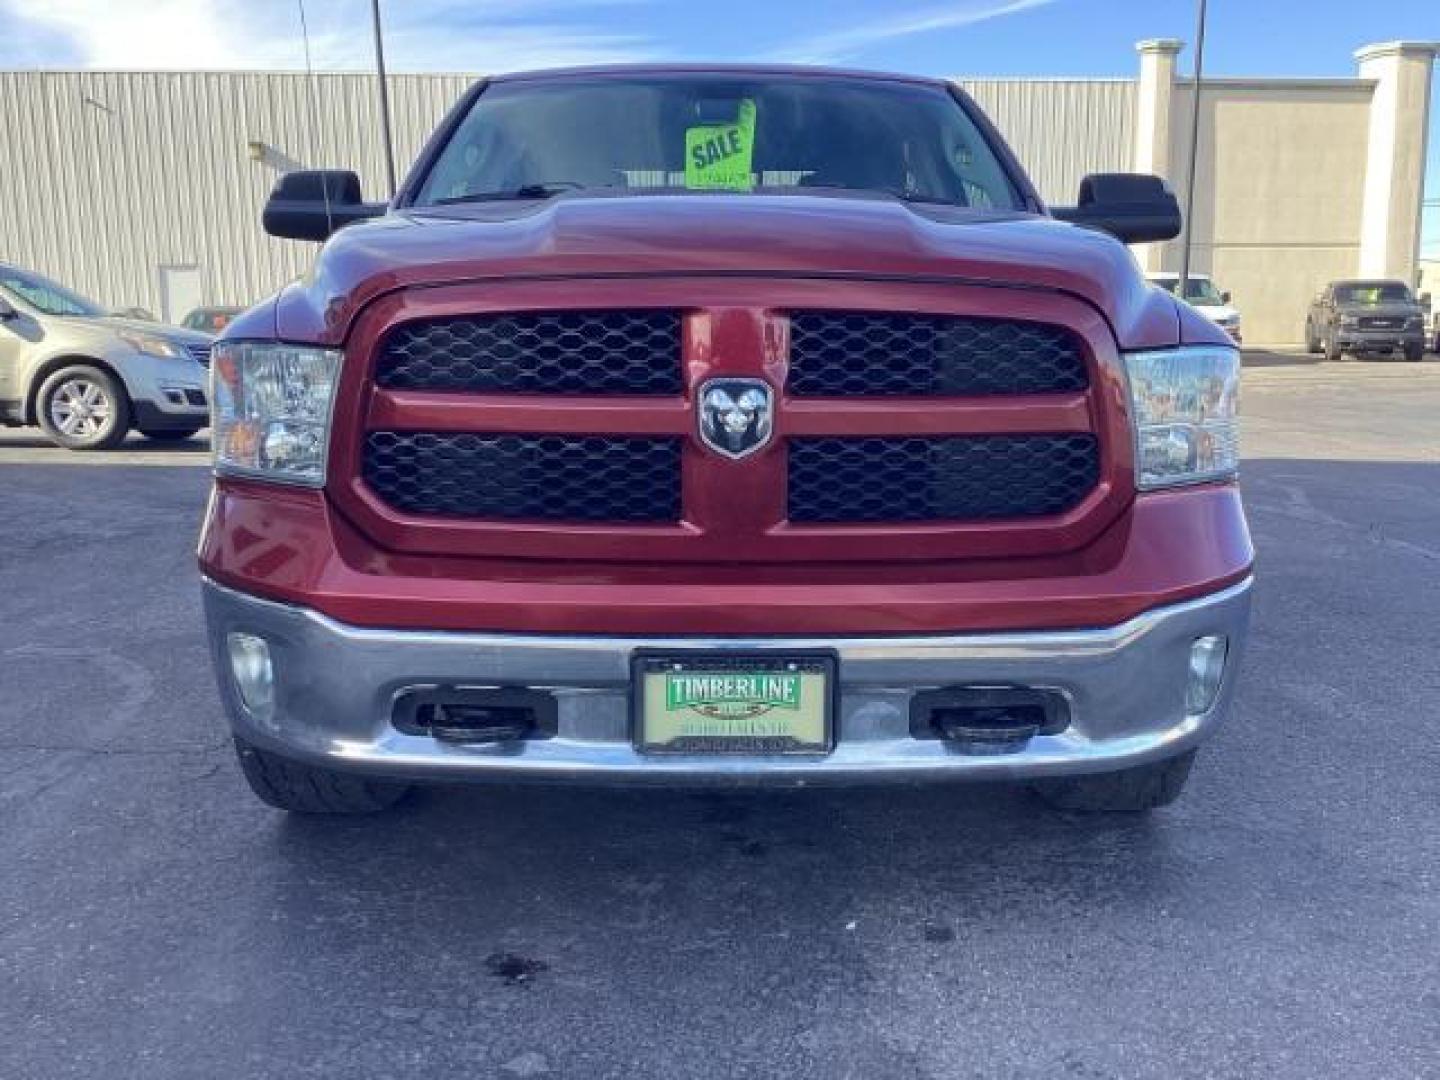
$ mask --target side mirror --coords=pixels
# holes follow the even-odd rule
[[[1052,208],[1052,213],[1058,219],[1107,232],[1127,244],[1168,240],[1180,235],[1182,224],[1180,207],[1173,193],[1162,178],[1145,174],[1108,173],[1087,175],[1081,182],[1077,206]]]
[[[18,312],[12,304],[4,297],[0,295],[0,321],[8,321],[18,317]]]
[[[272,236],[291,239],[323,241],[339,229],[354,222],[383,215],[387,209],[385,204],[366,203],[362,200],[360,182],[356,172],[341,170],[315,170],[286,173],[279,178],[264,208],[262,219],[264,230]]]
[[[1231,303],[1232,295],[1230,291],[1223,291],[1221,294],[1222,303],[1229,305]]]

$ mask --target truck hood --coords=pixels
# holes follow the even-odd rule
[[[1036,215],[903,203],[887,196],[636,195],[612,196],[577,193],[544,201],[484,203],[397,212],[341,230],[323,247],[309,276],[281,293],[275,311],[275,330],[282,339],[339,344],[359,311],[375,298],[406,287],[543,276],[770,275],[911,278],[1060,291],[1082,299],[1103,314],[1123,348],[1171,345],[1179,339],[1181,318],[1172,297],[1145,284],[1127,247],[1109,236]]]

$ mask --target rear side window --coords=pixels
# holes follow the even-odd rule
[[[940,87],[844,78],[706,76],[572,78],[496,83],[481,95],[436,161],[415,200],[417,206],[581,188],[643,193],[713,190],[736,192],[791,193],[817,189],[857,190],[986,209],[1019,210],[1024,204],[995,152],[959,103]]]

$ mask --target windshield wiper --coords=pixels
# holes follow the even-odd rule
[[[524,184],[514,189],[472,193],[436,199],[431,205],[448,205],[462,203],[486,201],[544,199],[572,190],[582,190],[585,185],[569,181],[553,181],[549,182]]]
[[[956,199],[896,189],[846,184],[801,184],[794,189],[801,193],[824,190],[854,192],[891,197],[906,203],[944,205],[959,207],[969,207],[968,203]]]
[[[969,203],[959,200],[940,196],[886,189],[879,189],[884,194],[888,194],[903,202],[932,205],[942,205],[960,207],[968,207]]]

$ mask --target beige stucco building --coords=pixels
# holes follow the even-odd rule
[[[249,303],[303,271],[313,250],[309,245],[271,239],[260,230],[260,210],[278,171],[299,165],[356,168],[370,196],[381,195],[384,172],[374,78],[359,73],[0,72],[0,259],[35,268],[119,308],[137,305],[174,321],[198,303]],[[1361,48],[1353,79],[1208,79],[1202,93],[1193,232],[1193,270],[1213,274],[1244,312],[1246,337],[1253,342],[1295,342],[1301,337],[1307,300],[1327,279],[1373,273],[1416,281],[1429,87],[1436,48],[1432,43],[1395,43]],[[1137,170],[1161,173],[1183,194],[1193,84],[1179,73],[1181,42],[1142,41],[1135,79],[959,79],[991,114],[1052,204],[1072,201],[1085,172]],[[390,79],[398,158],[406,164],[473,75],[396,75]],[[1147,269],[1178,269],[1178,245],[1171,243],[1136,250]]]
[[[1384,276],[1417,283],[1431,74],[1437,48],[1434,43],[1397,42],[1368,46],[1357,51],[1357,78],[1329,80],[1208,79],[1202,87],[1192,232],[1192,270],[1213,275],[1243,309],[1248,339],[1259,342],[1297,342],[1302,336],[1306,304],[1326,281],[1349,276]],[[1177,76],[1178,40],[1141,42],[1134,168],[1166,175],[1184,199],[1194,81]],[[1180,243],[1147,246],[1136,253],[1146,269],[1178,269]]]

